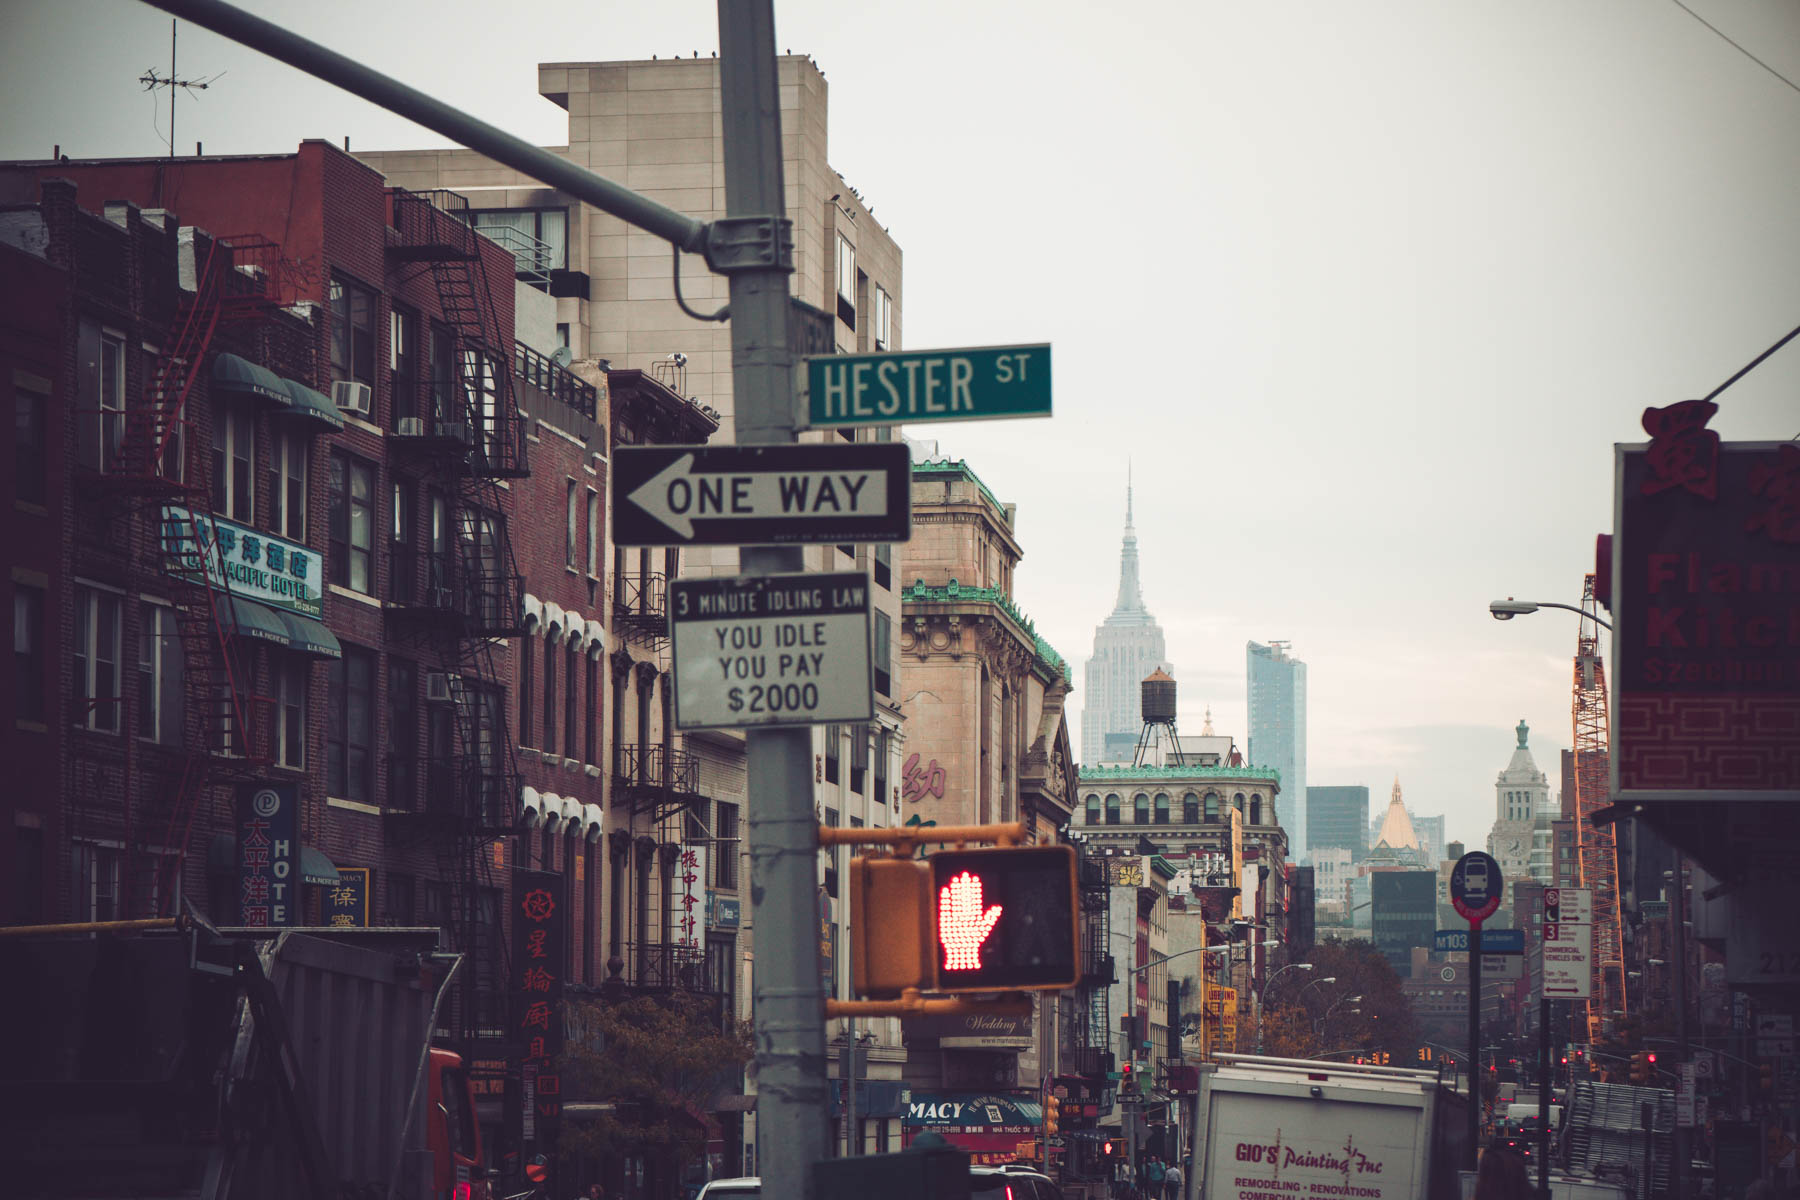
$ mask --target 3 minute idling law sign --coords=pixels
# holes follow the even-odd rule
[[[1614,690],[1611,772],[1614,801],[1800,800],[1800,446],[1792,443],[1724,443],[1704,426],[1717,406],[1694,400],[1644,414],[1652,443],[1616,446],[1616,513],[1613,552]]]

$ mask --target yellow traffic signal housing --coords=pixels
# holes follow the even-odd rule
[[[1046,1138],[1056,1136],[1060,1131],[1060,1100],[1053,1093],[1045,1098],[1043,1133]]]
[[[931,976],[937,990],[948,993],[1062,989],[1073,986],[1080,976],[1075,858],[1073,846],[1054,845],[1001,847],[944,851],[930,856]]]
[[[931,873],[926,863],[913,859],[875,856],[853,858],[849,866],[850,930],[853,987],[857,995],[875,999],[898,998],[904,989],[921,987],[930,976],[933,949]]]
[[[1649,1077],[1649,1070],[1648,1063],[1645,1053],[1637,1052],[1632,1055],[1630,1062],[1630,1077],[1633,1083],[1645,1083]]]

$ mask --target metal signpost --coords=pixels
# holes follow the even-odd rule
[[[884,425],[904,422],[1051,416],[1051,346],[1047,344],[931,351],[910,351],[809,358],[806,362],[809,421],[814,428],[866,425]]]
[[[1453,867],[1449,887],[1453,908],[1469,922],[1469,1029],[1468,1166],[1472,1170],[1476,1167],[1480,1120],[1479,1071],[1482,958],[1482,923],[1499,908],[1503,887],[1503,879],[1498,863],[1487,853],[1477,851],[1464,854]]]
[[[1540,1081],[1540,1124],[1546,1126],[1543,1136],[1548,1137],[1549,1082],[1548,1078],[1550,1005],[1553,998],[1585,1001],[1591,997],[1593,981],[1592,942],[1592,889],[1554,888],[1543,889],[1542,964],[1540,1007],[1540,1027],[1542,1034],[1543,1075]],[[1546,1182],[1548,1140],[1540,1165],[1540,1186]]]
[[[870,592],[868,576],[862,572],[678,580],[670,585],[670,623],[674,672],[674,711],[676,728],[693,729],[869,721],[874,716],[870,646]]]
[[[828,445],[750,445],[618,447],[611,484],[616,544],[625,546],[736,545],[906,541],[910,534],[910,452],[903,442]]]

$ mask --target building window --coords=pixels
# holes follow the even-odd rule
[[[388,585],[388,596],[397,602],[410,603],[417,597],[418,567],[416,545],[417,518],[415,489],[410,483],[397,479],[391,485],[391,509]]]
[[[1204,804],[1205,822],[1210,823],[1216,823],[1220,820],[1219,795],[1215,792],[1207,792],[1204,798]]]
[[[255,422],[251,412],[241,404],[222,404],[216,407],[212,446],[212,482],[213,506],[215,513],[247,525],[253,521],[254,496],[253,473],[255,458],[254,440]]]
[[[850,730],[851,737],[850,748],[850,789],[857,794],[864,794],[869,757],[870,728],[865,725],[851,725]]]
[[[1133,796],[1134,812],[1134,823],[1141,825],[1148,824],[1150,820],[1149,809],[1149,797],[1145,794],[1139,793]]]
[[[557,746],[556,732],[557,712],[556,663],[556,639],[547,639],[544,646],[543,667],[543,736],[541,749],[547,753],[555,754]]]
[[[527,636],[519,640],[520,665],[518,684],[518,736],[520,746],[534,746],[534,719],[537,694],[534,685],[534,662],[537,639]]]
[[[386,919],[388,924],[403,927],[412,925],[415,918],[415,900],[416,888],[414,876],[408,873],[389,871],[387,875],[386,890],[387,900]]]
[[[874,350],[885,351],[894,349],[892,337],[892,304],[891,297],[884,289],[877,285],[874,291]]]
[[[116,470],[125,429],[125,346],[122,338],[109,333],[101,333],[100,338],[99,390],[97,398],[100,426],[101,470]]]
[[[723,889],[735,890],[738,885],[738,863],[740,848],[738,841],[739,813],[736,803],[718,801],[714,834],[715,838],[715,852],[713,856],[714,885]]]
[[[396,306],[390,312],[390,385],[392,416],[397,428],[399,420],[418,416],[419,358],[418,333],[418,316],[414,313]]]
[[[577,672],[578,652],[572,640],[565,647],[564,732],[563,743],[565,756],[572,759],[578,753],[578,729],[577,725],[578,703],[578,677]]]
[[[591,764],[599,764],[598,747],[599,676],[599,661],[589,656],[586,662],[586,695],[587,707],[585,724],[585,748],[584,761]]]
[[[47,477],[46,473],[48,386],[26,381],[22,372],[14,372],[15,416],[15,498],[20,502],[42,504],[47,503]]]
[[[875,691],[882,695],[890,695],[892,690],[891,670],[892,652],[892,618],[885,612],[878,610],[874,614],[874,654],[873,658]]]
[[[1261,825],[1262,799],[1260,794],[1253,794],[1251,798],[1248,818],[1250,825]]]
[[[854,329],[856,324],[856,276],[855,249],[846,237],[839,233],[837,240],[836,282],[837,312],[840,319]]]
[[[1163,793],[1158,793],[1154,799],[1154,819],[1156,824],[1165,825],[1170,822],[1170,799],[1168,795]]]
[[[374,734],[376,656],[372,651],[345,645],[342,659],[332,660],[328,687],[329,705],[327,720],[327,787],[329,796],[365,803],[373,802],[372,773]]]
[[[90,842],[76,841],[72,847],[72,918],[78,921],[111,921],[119,918],[121,851],[117,846],[105,846]]]
[[[1110,825],[1117,825],[1121,823],[1121,800],[1118,794],[1108,793],[1105,799],[1105,824]]]
[[[369,289],[334,274],[331,280],[329,293],[331,314],[331,363],[333,379],[357,381],[374,386],[375,326],[376,298]]]
[[[456,346],[455,335],[448,327],[434,323],[430,326],[430,338],[427,344],[427,370],[432,408],[430,426],[435,431],[440,423],[464,419],[455,401]]]
[[[885,727],[877,726],[874,768],[874,786],[872,797],[878,804],[888,804],[888,763],[891,745],[891,733]]]
[[[79,585],[76,589],[74,644],[75,723],[88,729],[115,734],[120,731],[121,682],[119,675],[119,649],[121,641],[121,604],[119,595]]]
[[[1086,825],[1099,825],[1102,821],[1101,801],[1098,795],[1089,795],[1086,799]]]
[[[823,780],[828,783],[837,783],[839,779],[841,728],[835,724],[825,726],[823,765]]]
[[[44,589],[33,586],[14,584],[15,721],[45,723],[45,682],[46,666],[43,623],[44,605]]]
[[[1201,817],[1200,801],[1196,794],[1190,792],[1185,794],[1182,801],[1183,815],[1183,822],[1187,824],[1199,824]]]
[[[588,488],[586,502],[587,513],[586,540],[586,574],[594,580],[599,578],[600,508],[598,491]]]
[[[271,532],[293,541],[304,542],[306,538],[308,440],[304,435],[290,431],[276,433],[271,450]]]
[[[890,588],[892,571],[892,546],[886,543],[876,543],[874,547],[872,571],[873,581],[879,587]]]
[[[567,269],[567,208],[473,211],[471,215],[475,226],[513,254],[517,275],[540,279],[550,270]]]
[[[139,605],[138,676],[136,731],[140,738],[164,744],[179,744],[182,731],[182,652],[173,612],[164,606],[144,602]]]
[[[571,479],[566,481],[565,565],[573,570],[577,565],[579,505],[579,493],[577,483]]]
[[[386,705],[387,731],[387,749],[389,765],[387,807],[411,811],[416,808],[420,732],[416,666],[412,661],[390,656],[388,661]]]
[[[329,499],[330,540],[330,581],[365,594],[372,594],[372,539],[375,474],[372,465],[333,449],[330,460]]]

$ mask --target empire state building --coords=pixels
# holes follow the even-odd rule
[[[1114,610],[1096,630],[1092,655],[1085,664],[1081,763],[1087,766],[1130,762],[1142,727],[1140,684],[1158,667],[1168,671],[1163,631],[1145,607],[1140,587],[1138,551],[1132,511],[1132,490],[1128,482],[1126,519],[1122,546],[1119,586]]]

